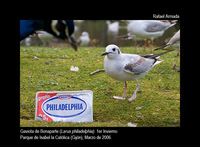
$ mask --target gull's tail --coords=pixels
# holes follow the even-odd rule
[[[167,44],[161,47],[159,47],[153,50],[153,51],[162,50],[160,49],[166,50],[173,51],[168,49],[169,48],[164,48],[170,45],[172,44]],[[173,48],[173,50],[174,50],[174,49]]]
[[[156,59],[156,57],[160,57],[159,56],[172,51],[174,50],[168,50],[168,51],[157,54],[151,55],[153,54],[147,55],[140,55],[145,58]]]
[[[159,47],[153,50],[154,51],[162,49],[163,49],[168,45],[163,45],[165,46]]]
[[[174,51],[172,50],[168,50],[168,51],[157,54],[152,55],[154,54],[146,55],[140,55],[145,58],[153,59],[154,61],[151,66],[151,68],[155,66],[155,65],[160,63],[165,60],[162,60],[159,58],[161,54],[162,55],[169,52]]]

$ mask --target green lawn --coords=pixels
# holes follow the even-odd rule
[[[172,69],[175,61],[176,51],[160,56],[164,61],[152,68],[148,74],[139,80],[140,88],[137,94],[137,98],[130,103],[128,100],[136,89],[137,83],[134,81],[127,82],[128,86],[126,95],[127,99],[125,100],[115,100],[111,97],[114,95],[122,97],[124,89],[124,82],[120,82],[113,79],[103,72],[98,73],[92,76],[89,76],[90,73],[98,69],[103,69],[103,62],[104,58],[100,55],[105,51],[105,47],[80,47],[77,53],[71,48],[31,47],[21,47],[20,50],[20,126],[23,127],[86,127],[128,127],[127,123],[137,124],[137,127],[180,127],[180,73]],[[90,123],[74,123],[52,122],[45,122],[34,120],[35,114],[35,96],[37,91],[77,91],[80,90],[93,90],[93,113],[94,121]],[[142,47],[122,47],[120,48],[123,53],[140,54],[142,55],[149,54],[148,47],[144,53]],[[77,72],[70,71],[71,66],[79,66],[79,71]],[[177,66],[180,67],[180,60],[178,60]]]

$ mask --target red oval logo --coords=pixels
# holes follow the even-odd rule
[[[71,98],[71,96],[69,95],[60,95],[59,98],[61,100],[67,100]]]

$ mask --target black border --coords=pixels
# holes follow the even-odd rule
[[[186,76],[187,67],[185,66],[188,61],[186,60],[188,55],[184,50],[186,47],[186,38],[182,36],[186,36],[186,32],[185,29],[187,24],[186,21],[186,16],[182,8],[169,8],[165,9],[161,7],[161,8],[155,10],[153,7],[149,12],[148,10],[144,13],[140,13],[142,9],[131,9],[126,5],[127,9],[121,10],[118,8],[113,9],[107,6],[106,6],[100,10],[94,8],[85,13],[79,14],[75,13],[75,15],[69,10],[64,14],[62,9],[61,14],[58,15],[58,13],[52,14],[54,11],[49,14],[45,13],[39,14],[30,14],[26,7],[24,11],[29,13],[20,15],[16,17],[14,25],[15,25],[15,29],[14,33],[15,39],[15,43],[12,49],[12,53],[11,58],[12,64],[8,66],[12,67],[11,72],[12,74],[14,69],[13,77],[11,77],[12,84],[8,84],[15,92],[11,94],[13,106],[15,119],[10,123],[14,124],[13,126],[12,132],[15,132],[15,139],[17,143],[33,143],[31,142],[42,144],[40,143],[45,143],[49,142],[53,144],[64,143],[71,143],[76,144],[79,142],[71,141],[73,142],[67,141],[54,141],[56,140],[50,141],[51,140],[45,141],[25,141],[19,139],[20,133],[20,129],[24,127],[20,127],[20,110],[19,106],[20,102],[20,66],[19,33],[19,19],[35,19],[42,18],[48,19],[63,18],[69,14],[69,19],[82,19],[91,20],[96,19],[101,20],[112,19],[110,20],[129,19],[153,19],[152,16],[154,14],[177,14],[180,16],[181,40],[181,73],[180,71],[181,77],[181,119],[181,123],[180,127],[174,128],[169,127],[165,128],[160,127],[156,128],[152,127],[153,128],[121,128],[123,127],[115,128],[109,128],[112,129],[117,129],[119,133],[115,135],[111,141],[101,141],[101,143],[116,143],[118,142],[123,143],[128,141],[130,143],[138,143],[137,138],[138,140],[145,138],[144,142],[138,142],[141,143],[151,143],[169,140],[175,141],[177,137],[183,133],[183,129],[188,126],[188,122],[186,118],[188,114],[186,111],[186,104],[185,106],[186,100],[186,94],[188,86],[187,87],[184,85],[188,85],[189,80]],[[79,143],[84,144],[82,143],[89,142],[94,143],[94,141],[84,141]],[[98,12],[98,16],[91,15],[91,13],[95,13]],[[99,11],[105,11],[105,13],[99,14]],[[40,129],[40,127],[34,127],[33,129]],[[13,19],[11,25],[13,28]],[[82,127],[78,128],[76,129],[82,129]],[[98,144],[100,142],[95,140]],[[93,129],[99,128],[98,126]],[[167,145],[166,141],[164,144]],[[25,129],[30,129],[29,127]],[[61,129],[60,127],[56,129]],[[80,10],[86,10],[82,9]]]

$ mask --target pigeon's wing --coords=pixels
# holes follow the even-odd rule
[[[155,61],[155,59],[150,59],[142,57],[140,57],[140,59],[136,62],[131,62],[125,65],[124,67],[124,71],[132,74],[140,74],[146,72],[150,70]]]

